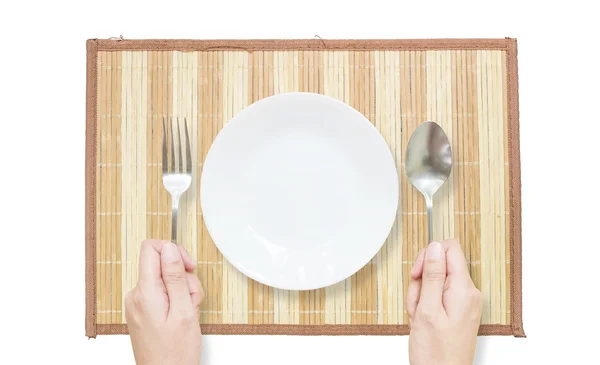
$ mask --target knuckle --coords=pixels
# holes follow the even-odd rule
[[[437,324],[438,314],[435,312],[428,309],[418,309],[415,318],[418,322],[425,325],[429,327],[435,327]]]
[[[433,270],[427,270],[423,272],[422,277],[422,281],[425,282],[435,282],[444,281],[446,278],[446,272],[441,270],[435,269]]]
[[[481,317],[481,314],[483,310],[483,296],[480,290],[473,286],[467,293],[466,297],[470,304],[470,308],[473,308],[470,312],[470,319],[474,321],[479,321]]]
[[[133,297],[135,288],[134,290],[130,291],[126,294],[125,301],[125,307],[128,311],[129,310],[133,309],[135,305]]]
[[[185,272],[179,271],[169,271],[163,272],[162,276],[164,281],[167,283],[172,284],[180,284],[186,281],[186,277]]]
[[[136,320],[138,311],[138,307],[136,297],[138,296],[138,292],[135,288],[132,291],[128,292],[125,298],[125,315],[127,323],[133,324]]]
[[[469,297],[471,301],[475,304],[479,306],[482,302],[483,301],[483,297],[481,291],[475,287],[473,287],[469,292]]]
[[[416,318],[416,322],[418,322],[421,326],[425,326],[427,328],[436,328],[437,326],[437,322],[434,316],[427,314],[421,314]]]
[[[139,307],[141,303],[141,294],[137,287],[128,292],[125,298],[125,306],[130,308],[131,309]]]
[[[180,316],[177,320],[177,325],[186,328],[186,327],[190,327],[197,326],[198,324],[198,320],[197,316],[195,312],[187,314],[185,314]]]
[[[137,290],[136,290],[133,296],[133,302],[136,307],[141,307],[144,303],[145,302],[143,293],[141,291]]]
[[[481,314],[482,314],[481,310],[475,310],[470,312],[470,315],[468,319],[472,322],[476,323],[480,323],[481,319]]]

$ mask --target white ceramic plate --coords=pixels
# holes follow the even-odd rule
[[[278,288],[294,290],[316,289],[336,283],[352,275],[372,259],[387,238],[394,221],[398,205],[398,175],[391,152],[379,132],[361,113],[336,99],[313,93],[287,93],[263,99],[240,111],[220,132],[209,150],[202,172],[200,198],[205,223],[213,240],[226,259],[242,273],[261,283]]]

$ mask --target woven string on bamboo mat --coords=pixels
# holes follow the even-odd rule
[[[88,40],[87,74],[86,207],[86,335],[127,333],[123,301],[126,293],[137,284],[140,244],[146,238],[171,239],[171,198],[162,185],[161,169],[162,117],[188,118],[193,160],[193,183],[181,202],[179,236],[197,263],[197,272],[206,293],[200,309],[200,322],[204,334],[350,334],[401,335],[410,333],[405,302],[409,273],[419,250],[427,245],[425,202],[404,176],[403,160],[409,136],[419,124],[428,120],[439,123],[451,139],[454,166],[450,178],[434,198],[433,236],[458,239],[465,253],[471,277],[485,298],[479,334],[524,336],[521,313],[521,247],[520,184],[516,39],[483,40],[269,40],[245,41],[151,40]],[[297,91],[320,93],[336,98],[363,113],[381,133],[395,158],[400,180],[400,202],[396,220],[386,243],[366,266],[342,282],[319,290],[303,291],[278,290],[255,282],[236,270],[219,252],[204,226],[198,191],[203,162],[214,137],[235,114],[250,104],[271,95]]]

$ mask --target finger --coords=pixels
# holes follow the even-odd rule
[[[438,242],[431,242],[425,252],[420,295],[419,300],[419,308],[430,313],[433,313],[442,308],[442,298],[446,276],[446,264],[445,251],[442,244]]]
[[[425,249],[423,247],[419,252],[415,261],[415,263],[412,268],[411,271],[410,275],[412,279],[416,280],[421,278],[423,268],[424,256]]]
[[[188,281],[190,295],[194,309],[197,309],[200,305],[203,299],[204,295],[203,289],[200,282],[199,278],[193,273],[187,273],[187,277]]]
[[[407,294],[407,301],[406,305],[408,314],[411,321],[414,319],[419,301],[420,294],[421,290],[421,279],[413,279],[412,276],[409,280],[409,284]]]
[[[411,322],[415,315],[419,299],[421,286],[421,278],[423,267],[425,249],[423,247],[419,252],[410,273],[409,284],[407,295],[407,311],[409,315]]]
[[[446,250],[446,254],[447,270],[448,276],[455,275],[458,277],[461,277],[470,279],[468,268],[465,256],[459,243],[455,240],[444,241],[444,245],[448,248]]]
[[[161,274],[161,253],[163,245],[167,241],[153,240],[149,239],[142,242],[139,257],[139,272],[138,283],[141,290],[154,289],[163,285]]]
[[[197,267],[196,262],[192,259],[187,250],[182,244],[178,245],[181,255],[183,259],[184,265],[187,272],[193,272],[196,268]]]
[[[420,279],[422,274],[423,265],[422,257],[417,256],[416,262],[411,271],[411,276],[415,279]],[[456,240],[447,240],[442,242],[445,251],[447,252],[449,248],[454,243],[458,244]],[[424,254],[424,249],[421,249],[418,255]]]
[[[190,294],[190,290],[187,275],[181,254],[179,250],[175,244],[171,242],[166,242],[163,246],[161,256],[162,277],[169,299],[169,316],[186,316],[193,312],[193,308]]]

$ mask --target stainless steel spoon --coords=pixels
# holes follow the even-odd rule
[[[419,125],[412,135],[407,146],[405,161],[405,172],[408,179],[414,187],[422,193],[426,201],[428,222],[428,237],[430,243],[433,239],[432,214],[433,196],[444,183],[450,175],[452,168],[452,155],[450,143],[442,128],[436,123],[427,121]]]

